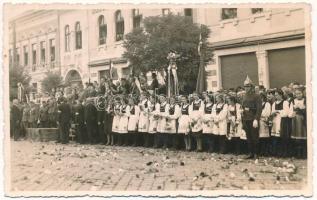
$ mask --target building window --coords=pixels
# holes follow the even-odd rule
[[[20,56],[19,52],[20,52],[19,48],[16,48],[16,65],[19,66],[20,62]]]
[[[24,46],[23,46],[24,60],[24,66],[27,66],[28,64],[28,54],[29,56],[28,51],[28,46],[26,45]]]
[[[45,52],[46,54],[45,49],[45,45],[46,45],[45,41],[41,41],[43,42],[40,42],[40,47],[41,59],[41,63],[45,63],[46,58],[45,57]]]
[[[120,10],[118,10],[117,12],[116,10],[115,17],[116,33],[116,41],[118,41],[123,40],[124,32],[124,20],[122,16],[122,14]]]
[[[105,24],[104,17],[102,14],[101,17],[100,15],[98,19],[99,33],[99,45],[102,45],[106,43],[107,33],[107,25]]]
[[[49,40],[50,52],[50,61],[53,62],[55,61],[55,39],[51,39]]]
[[[193,15],[193,9],[189,8],[185,8],[184,11],[184,15],[187,17],[192,17]]]
[[[75,48],[77,49],[81,49],[82,47],[82,32],[80,26],[80,22],[76,22],[75,27],[75,44],[76,42]]]
[[[166,8],[162,9],[162,15],[165,16],[169,14],[170,14],[170,9]]]
[[[68,52],[70,51],[70,34],[69,25],[66,25],[65,28],[65,51]]]
[[[32,67],[32,71],[35,71],[36,69],[37,60],[36,62],[37,57],[36,44],[32,44],[32,65],[33,63]]]
[[[139,9],[133,9],[133,28],[137,28],[141,26],[142,15],[139,13]]]
[[[251,10],[252,14],[256,14],[261,13],[263,12],[263,8],[252,8]]]
[[[221,15],[222,20],[231,19],[236,18],[237,16],[237,8],[223,8],[222,11],[222,17]]]

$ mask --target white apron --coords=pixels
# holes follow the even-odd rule
[[[140,114],[139,107],[135,105],[133,107],[129,107],[128,114],[129,114],[128,131],[133,132],[137,131],[138,126],[139,114]]]
[[[128,133],[128,128],[129,114],[126,112],[128,111],[130,106],[128,105],[124,105],[126,106],[121,106],[121,114],[122,114],[120,118],[118,127],[119,127],[118,133],[123,133],[121,134]]]
[[[192,133],[197,133],[201,131],[202,131],[202,121],[204,105],[202,101],[200,99],[199,101],[193,102],[191,105],[189,110],[190,122]]]
[[[223,103],[224,104],[215,104],[213,107],[214,127],[213,130],[213,134],[215,135],[219,135],[224,136],[222,135],[227,135],[227,119],[228,105]]]
[[[262,138],[268,138],[270,136],[269,133],[269,127],[267,123],[269,117],[271,113],[271,106],[269,102],[263,102],[262,108],[261,119],[260,117],[259,132],[259,137]]]
[[[120,111],[120,105],[116,105],[114,108],[114,113],[115,113],[113,118],[112,127],[112,132],[118,133],[119,131],[120,116],[116,113],[119,113]]]
[[[149,102],[148,100],[144,100],[140,103],[139,104],[140,112],[138,126],[138,131],[143,133],[148,132],[149,122],[148,110],[149,106]]]
[[[212,134],[213,130],[213,121],[212,110],[213,104],[211,103],[207,103],[205,106],[204,110],[203,121],[203,133],[206,134]]]
[[[186,134],[187,135],[190,131],[190,123],[189,110],[189,106],[190,108],[189,104],[185,104],[187,105],[182,105],[181,108],[181,116],[179,118],[178,122],[179,124],[178,129],[178,133],[182,134]]]
[[[149,109],[149,124],[148,133],[153,134],[157,132],[158,120],[159,119],[155,119],[154,115],[156,114],[155,107],[157,105],[151,105]]]

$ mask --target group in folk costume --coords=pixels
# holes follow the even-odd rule
[[[212,113],[213,105],[213,97],[209,95],[206,95],[205,98],[204,110],[203,121],[203,127],[202,131],[205,139],[208,146],[208,151],[211,152],[213,151],[213,142],[212,142],[214,138],[212,132],[213,134],[213,125],[214,125]]]
[[[154,136],[157,132],[158,121],[158,117],[156,115],[156,108],[157,104],[154,96],[150,96],[149,99],[150,105],[149,103],[148,111],[149,123],[148,130],[148,134],[146,134],[145,141],[144,140],[146,148],[147,147],[151,146],[154,140]]]
[[[262,109],[259,127],[260,146],[260,150],[262,155],[268,155],[269,151],[270,141],[270,134],[269,119],[271,115],[271,105],[267,100],[266,96],[263,94],[261,94],[262,104]]]
[[[166,118],[169,114],[169,106],[165,96],[164,95],[160,95],[159,99],[160,101],[160,103],[156,105],[155,113],[154,117],[158,118],[157,134],[155,135],[154,142],[154,147],[159,147],[163,142],[163,147],[166,148],[167,146],[168,140],[167,142],[166,127]]]
[[[219,145],[219,150],[221,153],[225,153],[226,151],[226,147],[227,127],[227,118],[228,106],[225,102],[224,96],[222,94],[218,94],[216,98],[216,103],[214,104],[212,114],[214,123],[213,130],[213,134],[215,135]]]
[[[303,92],[300,88],[295,91],[295,98],[291,104],[289,117],[290,116],[292,120],[291,140],[292,139],[293,140],[293,144],[295,148],[295,155],[298,157],[304,157],[307,153],[307,140],[306,142],[307,136],[307,127],[306,122],[307,124],[306,113],[306,100],[304,97]]]
[[[142,93],[140,97],[140,101],[139,106],[140,110],[138,126],[138,132],[141,133],[146,133],[148,132],[149,122],[149,118],[148,114],[149,106],[150,102],[149,102],[146,94],[144,93]]]
[[[166,117],[166,124],[165,133],[167,134],[166,137],[167,142],[172,141],[173,143],[173,148],[176,149],[178,148],[178,143],[177,126],[177,121],[181,114],[180,106],[177,103],[176,105],[176,101],[175,97],[170,97],[170,100],[168,108],[168,114]],[[169,146],[169,144],[166,145]]]
[[[191,150],[191,139],[189,134],[191,130],[191,120],[189,116],[189,113],[190,105],[186,96],[181,96],[181,107],[180,105],[181,114],[178,121],[178,134],[180,134],[184,135],[185,148],[187,151]]]
[[[115,99],[115,101],[113,109],[113,115],[114,113],[112,124],[112,131],[113,133],[117,133],[119,132],[119,128],[120,118],[121,117],[120,112],[120,101],[119,99]]]
[[[136,145],[138,141],[136,141],[136,138],[140,139],[138,138],[140,137],[135,137],[138,130],[138,125],[140,113],[140,109],[138,105],[135,104],[135,101],[133,97],[130,97],[128,101],[129,106],[127,112],[128,117],[129,115],[128,125],[128,129],[129,137],[134,137],[133,144]]]
[[[272,150],[274,155],[278,155],[280,156],[287,153],[287,148],[289,136],[290,133],[288,120],[290,108],[289,106],[289,102],[283,99],[283,92],[280,90],[275,92],[275,96],[276,100],[273,104],[272,106],[272,110],[273,124],[271,133],[272,139]]]
[[[121,145],[125,145],[128,143],[128,139],[127,135],[128,131],[129,113],[130,107],[127,103],[127,99],[126,98],[122,98],[121,100],[121,104],[119,114],[120,118],[118,128],[118,144]]]
[[[239,154],[241,150],[240,151],[240,147],[241,143],[240,138],[244,131],[242,127],[242,109],[241,104],[237,102],[236,98],[232,96],[231,95],[228,99],[228,114],[227,116],[228,120],[227,124],[228,122],[228,139],[232,140],[231,141],[230,143],[234,153],[237,154]]]
[[[197,147],[197,151],[202,151],[202,135],[203,123],[204,107],[204,103],[199,97],[197,93],[194,93],[193,96],[193,101],[190,106],[189,110],[189,114],[191,127],[191,132],[195,138],[196,140]]]

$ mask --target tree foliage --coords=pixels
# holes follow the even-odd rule
[[[175,51],[181,56],[176,60],[178,71],[179,81],[181,89],[190,87],[192,91],[195,87],[199,66],[200,57],[198,53],[198,47],[200,40],[200,33],[202,41],[201,51],[204,55],[204,61],[207,62],[211,60],[212,54],[209,48],[207,39],[210,31],[205,25],[201,26],[192,22],[191,18],[177,15],[170,14],[165,16],[155,16],[144,18],[144,27],[134,29],[131,33],[127,34],[124,43],[125,50],[123,57],[129,60],[130,64],[135,74],[146,73],[150,71],[157,71],[162,72],[167,68],[168,64],[167,56],[170,51]]]
[[[52,89],[55,88],[59,87],[63,82],[63,80],[62,76],[58,73],[51,72],[47,72],[45,77],[43,79],[41,84],[43,92],[51,92]]]
[[[17,84],[20,82],[27,91],[29,89],[29,85],[31,78],[28,72],[24,67],[20,66],[13,66],[9,68],[9,82],[10,96],[10,100],[17,98],[18,88]]]

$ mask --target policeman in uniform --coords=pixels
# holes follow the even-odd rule
[[[247,159],[257,159],[259,143],[259,121],[261,116],[262,108],[262,101],[260,95],[256,94],[254,88],[254,86],[248,76],[244,82],[244,86],[246,93],[243,98],[242,102],[242,106],[243,110],[242,119],[243,129],[244,129],[246,133],[249,153],[250,153]]]

